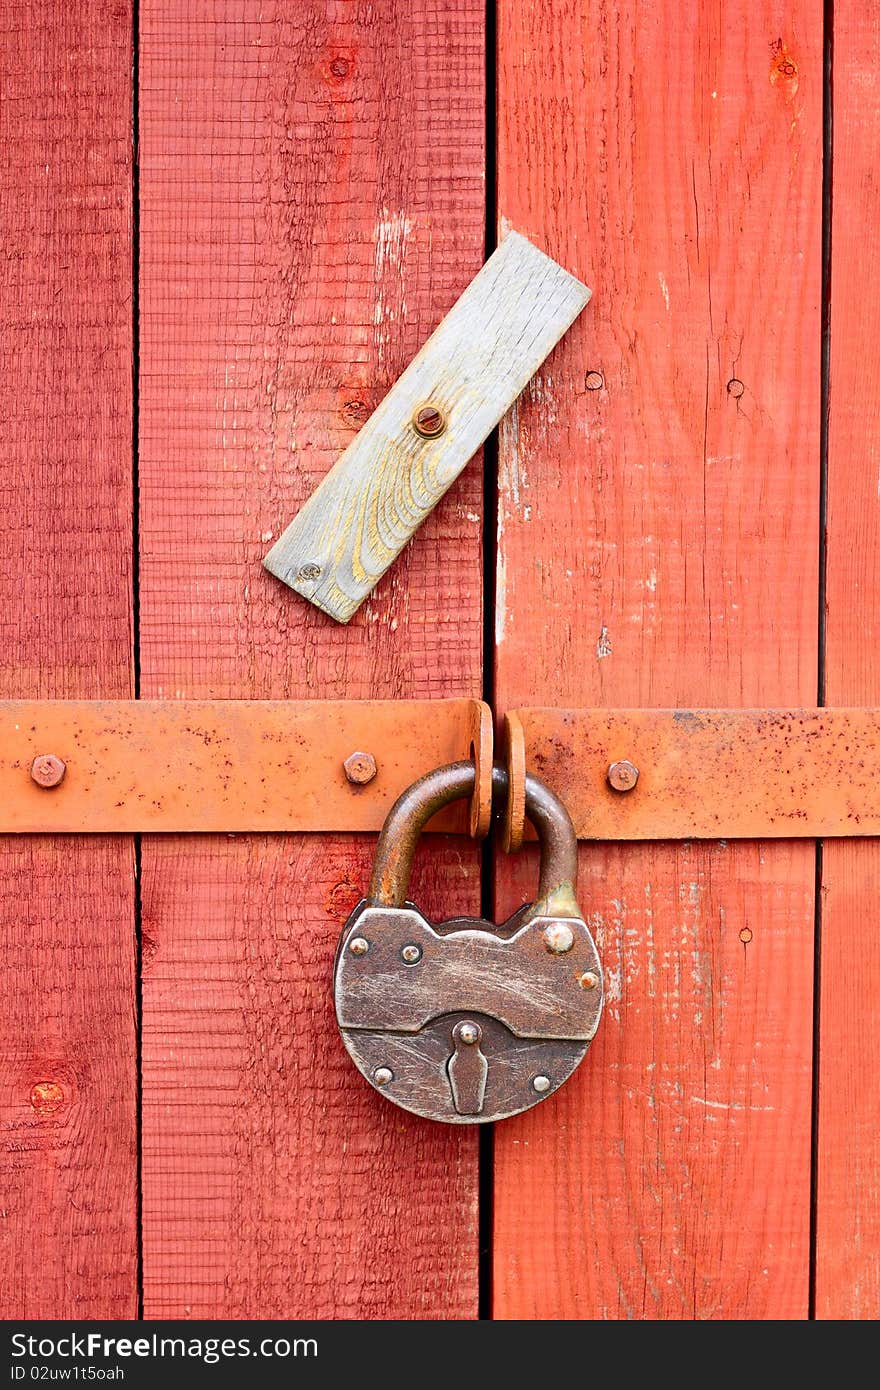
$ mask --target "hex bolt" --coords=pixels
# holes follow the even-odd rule
[[[58,786],[64,778],[66,773],[66,765],[63,760],[52,754],[45,754],[36,756],[32,763],[30,773],[32,779],[38,786],[49,789]]]
[[[421,959],[422,951],[418,945],[414,944],[407,944],[401,950],[401,957],[406,964],[411,965],[415,964]]]
[[[415,412],[413,416],[413,427],[420,436],[427,439],[437,438],[446,430],[446,420],[444,415],[437,407],[430,404],[422,404]]]
[[[619,792],[628,792],[634,789],[639,779],[639,769],[630,761],[625,759],[613,762],[608,768],[607,779],[612,789]]]
[[[395,1078],[392,1070],[385,1065],[376,1069],[373,1076],[374,1081],[377,1086],[382,1087],[386,1086]]]
[[[457,1030],[458,1039],[464,1044],[469,1046],[473,1045],[479,1041],[481,1036],[481,1029],[475,1024],[469,1021],[460,1024]]]
[[[547,950],[555,954],[562,954],[571,950],[574,944],[574,933],[571,927],[565,922],[557,921],[549,923],[542,933],[543,940]]]
[[[550,1079],[545,1075],[538,1075],[533,1078],[532,1085],[534,1090],[540,1094],[544,1094],[550,1089],[551,1083]]]
[[[593,972],[585,972],[578,977],[578,983],[582,989],[592,990],[598,987],[599,983],[599,976]]]
[[[350,953],[357,957],[362,957],[369,951],[369,944],[367,940],[362,937],[355,937],[349,944],[349,949]]]
[[[366,785],[377,776],[377,764],[373,755],[369,752],[355,751],[346,758],[343,765],[347,781],[353,785]]]

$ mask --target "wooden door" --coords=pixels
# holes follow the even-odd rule
[[[880,306],[870,228],[879,211],[871,165],[880,123],[880,21],[872,6],[800,0],[689,6],[621,0],[338,0],[92,0],[1,3],[3,416],[0,474],[0,670],[6,698],[488,698],[494,705],[781,706],[880,702],[876,673],[878,504],[872,355]],[[433,1126],[391,1109],[355,1075],[337,1039],[327,984],[336,937],[369,872],[367,836],[8,837],[0,871],[0,1309],[5,1317],[294,1318],[867,1318],[880,1312],[876,850],[874,842],[584,845],[581,899],[597,930],[609,984],[607,1014],[588,1062],[558,1097],[489,1134]],[[260,558],[508,228],[520,230],[594,288],[591,305],[350,626],[337,626],[264,573]],[[429,914],[510,908],[533,891],[534,854],[491,858],[462,838],[437,838],[422,849],[415,891]]]

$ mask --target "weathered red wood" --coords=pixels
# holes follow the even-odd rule
[[[877,462],[880,440],[878,380],[871,367],[880,337],[880,297],[875,229],[880,212],[875,162],[880,131],[880,92],[876,86],[880,57],[880,21],[876,9],[849,1],[834,7],[830,408],[828,458],[826,701],[872,702],[880,691],[880,591],[877,580],[877,557],[880,550],[880,499]],[[880,948],[875,911],[880,891],[880,843],[828,843],[824,846],[820,988],[816,1310],[817,1318],[867,1319],[880,1317],[880,1031]]]
[[[5,698],[131,697],[131,5],[2,2],[0,6],[0,214],[4,230],[0,269],[0,692]],[[6,1318],[124,1318],[136,1314],[136,1087],[133,853],[128,838],[31,838],[0,841],[0,1316]]]
[[[265,550],[480,266],[483,234],[483,0],[451,6],[438,0],[379,0],[371,6],[267,3],[216,4],[145,0],[141,7],[141,485],[143,694],[156,698],[334,698],[478,695],[481,687],[480,469],[469,468],[381,587],[345,630],[289,593],[260,567]],[[150,944],[144,987],[144,1290],[148,1316],[472,1317],[476,1310],[476,1136],[437,1129],[391,1109],[357,1077],[337,1037],[329,1003],[334,938],[366,882],[371,843],[328,838],[147,840],[143,854],[145,932]],[[439,914],[478,906],[478,856],[460,844],[426,854],[418,887],[428,910]]]
[[[822,10],[818,0],[715,6],[572,0],[542,7],[502,0],[499,13],[499,214],[595,288],[591,306],[538,376],[501,433],[497,680],[499,707],[529,704],[648,706],[812,704],[816,693],[821,170]],[[582,850],[584,906],[597,925],[608,981],[607,1014],[587,1063],[555,1100],[497,1131],[494,1307],[501,1318],[787,1318],[807,1315],[810,1184],[811,1012],[814,854],[810,843],[594,847]],[[530,886],[523,857],[500,867],[500,906],[509,907]]]

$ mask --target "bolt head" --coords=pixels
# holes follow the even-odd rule
[[[357,957],[362,957],[369,951],[369,943],[364,937],[354,937],[349,944],[349,949],[350,953]]]
[[[544,1094],[551,1088],[551,1080],[545,1075],[538,1075],[533,1078],[532,1085],[534,1090],[540,1094]]]
[[[482,1032],[479,1026],[469,1021],[460,1023],[456,1031],[458,1039],[461,1043],[470,1046],[476,1044],[482,1036]]]
[[[392,1070],[386,1066],[376,1068],[372,1077],[377,1086],[383,1087],[389,1084],[394,1078]]]
[[[612,789],[619,792],[628,792],[634,790],[639,778],[639,770],[630,760],[620,760],[612,763],[609,767],[607,773],[607,780]]]
[[[406,964],[411,965],[415,964],[421,959],[422,951],[418,945],[411,943],[404,946],[401,950],[401,957]]]
[[[597,988],[600,982],[598,975],[593,972],[585,972],[578,977],[578,983],[582,989],[591,990]]]
[[[573,930],[568,923],[561,921],[549,923],[542,933],[543,940],[547,950],[555,954],[562,954],[571,950],[575,939]]]
[[[31,778],[38,785],[44,788],[51,788],[60,784],[66,773],[66,765],[64,761],[52,754],[43,754],[34,758],[31,767]]]
[[[373,755],[369,752],[355,751],[345,759],[343,766],[348,782],[354,785],[366,785],[377,776],[377,764]]]
[[[413,417],[413,427],[421,437],[429,439],[439,437],[446,430],[446,420],[444,415],[437,407],[430,404],[424,404],[417,408]]]

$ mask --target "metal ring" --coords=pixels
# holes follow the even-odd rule
[[[492,712],[484,702],[473,701],[471,707],[470,729],[471,743],[471,753],[476,771],[475,785],[471,799],[469,815],[469,832],[472,838],[483,839],[490,833],[492,820],[492,783],[494,726]]]
[[[505,759],[509,780],[509,788],[506,800],[503,828],[503,846],[507,853],[518,851],[522,846],[525,829],[525,791],[526,769],[525,737],[522,723],[516,711],[508,711],[505,717]]]
[[[380,834],[368,897],[370,904],[401,908],[406,902],[415,850],[422,830],[434,814],[448,804],[472,795],[475,783],[475,770],[472,762],[462,761],[431,771],[404,791],[389,812]],[[538,901],[550,898],[561,891],[573,897],[577,875],[577,840],[571,820],[562,802],[545,784],[528,773],[525,779],[525,812],[538,834],[540,846]],[[507,796],[509,783],[507,772],[496,765],[492,778],[493,794],[499,798]]]

